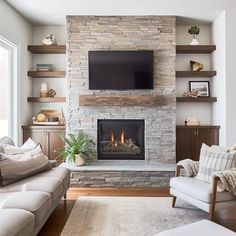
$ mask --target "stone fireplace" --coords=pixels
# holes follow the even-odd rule
[[[67,133],[77,134],[78,130],[83,130],[92,139],[93,139],[98,147],[97,159],[106,159],[119,160],[130,159],[121,162],[140,162],[144,164],[160,163],[175,163],[176,156],[175,149],[176,111],[175,88],[175,16],[67,16],[67,117]],[[88,82],[88,52],[96,50],[154,50],[154,55],[153,76],[154,74],[153,89],[120,91],[116,90],[90,90]],[[138,138],[140,134],[136,134],[134,138],[132,132],[127,128],[122,128],[118,131],[107,126],[102,123],[105,119],[110,123],[112,119],[120,122],[117,127],[121,126],[122,120],[142,120],[143,124],[143,140]],[[128,154],[129,150],[124,151],[125,147],[125,140],[122,141],[122,131],[124,131],[124,135],[130,145],[135,145],[138,147],[133,146],[135,155],[132,153]],[[81,100],[86,96],[90,98],[95,102],[83,103]],[[105,133],[102,138],[98,133],[101,124]],[[122,151],[118,151],[115,145],[118,145]],[[100,100],[106,98],[105,102],[99,103]],[[125,155],[121,153],[125,151]],[[113,131],[114,141],[112,136]]]
[[[144,153],[144,120],[136,120],[124,119],[120,120],[114,119],[104,119],[102,120],[98,120],[98,135],[97,142],[98,160],[145,160]]]

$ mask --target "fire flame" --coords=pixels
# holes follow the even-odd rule
[[[114,139],[114,133],[112,131],[111,136],[111,140],[113,143]]]
[[[125,135],[124,130],[122,130],[121,135],[121,143],[124,143]]]
[[[123,143],[124,143],[125,139],[125,134],[124,130],[122,130],[120,138],[120,142]],[[111,134],[111,141],[114,142],[115,140],[115,136],[113,132]],[[118,140],[116,140],[116,142],[114,144],[116,147],[117,145]]]

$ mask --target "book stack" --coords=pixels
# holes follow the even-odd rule
[[[36,70],[39,71],[53,71],[54,69],[54,64],[37,64],[36,66]]]

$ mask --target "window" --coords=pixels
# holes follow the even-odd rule
[[[18,84],[16,78],[16,67],[17,69],[16,57],[17,47],[3,38],[0,37],[0,137],[4,136],[8,136],[12,137],[17,142],[18,131],[17,133],[18,109],[17,103],[18,91]]]

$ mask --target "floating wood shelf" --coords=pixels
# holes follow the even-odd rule
[[[216,45],[176,45],[176,53],[184,53],[182,54],[194,53],[198,54],[200,53],[209,54],[216,50]]]
[[[214,77],[216,75],[216,71],[176,71],[176,77]]]
[[[56,103],[65,102],[66,100],[66,98],[64,97],[28,97],[27,100],[27,102],[38,103]]]
[[[217,101],[217,97],[200,97],[196,98],[184,97],[177,97],[176,100],[178,102],[215,102]]]
[[[36,54],[65,54],[66,52],[66,45],[52,45],[48,46],[44,45],[28,45],[28,50],[33,53]]]
[[[176,98],[175,97],[171,97],[159,95],[124,95],[120,96],[116,95],[82,95],[80,96],[79,97],[79,105],[82,106],[148,106],[146,107],[160,106],[167,105],[172,103],[175,102]]]
[[[66,72],[64,71],[28,71],[28,76],[32,77],[33,78],[64,78],[66,74]]]

